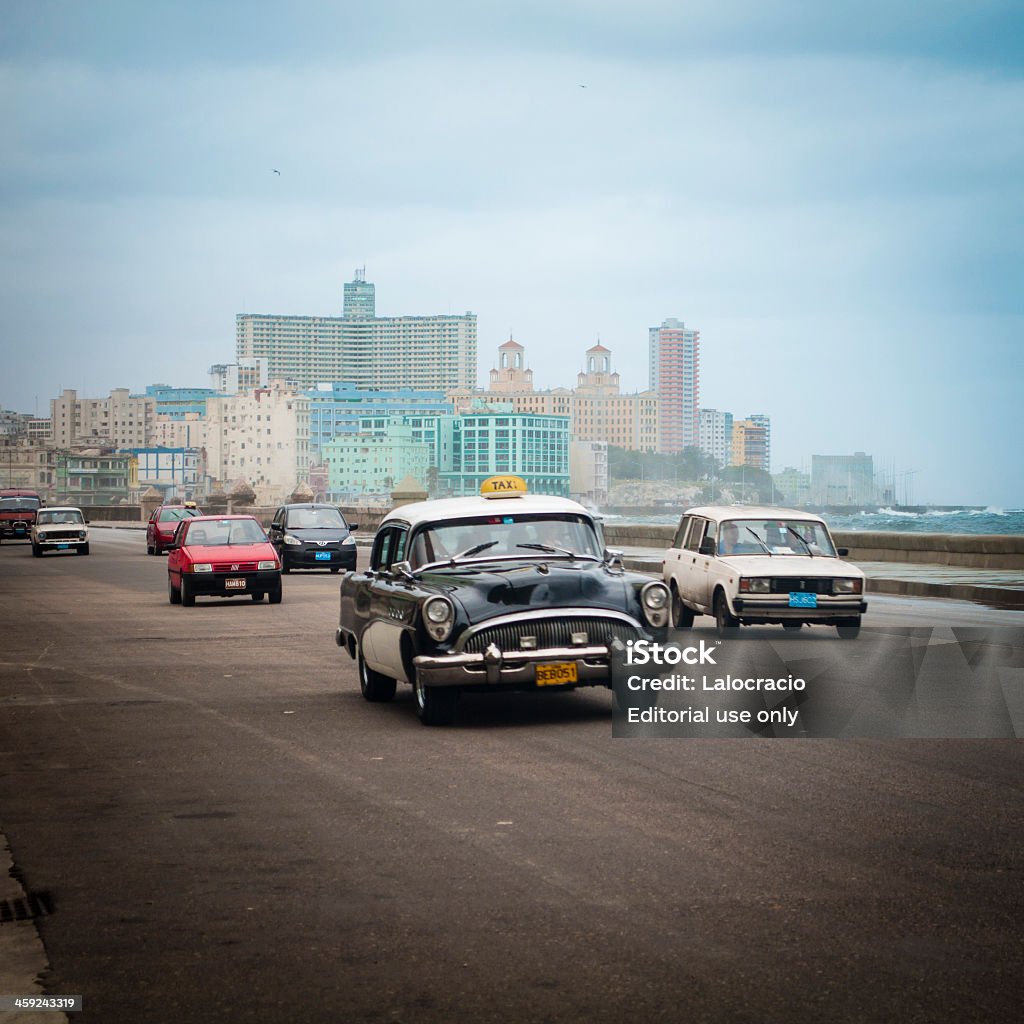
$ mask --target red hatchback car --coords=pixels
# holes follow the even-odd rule
[[[202,515],[202,511],[193,505],[169,504],[157,507],[150,516],[147,525],[146,543],[148,555],[160,555],[171,546],[179,522],[184,519]]]
[[[246,515],[191,516],[180,521],[168,554],[168,591],[170,603],[193,606],[197,596],[229,597],[248,594],[255,601],[261,601],[266,593],[272,605],[282,601],[281,563],[262,526],[254,517]]]

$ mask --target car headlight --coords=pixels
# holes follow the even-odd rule
[[[670,600],[668,588],[662,582],[652,582],[645,585],[641,591],[641,603],[645,617],[650,625],[657,628],[667,625]]]
[[[38,536],[40,540],[44,540],[45,539],[47,535],[45,531],[40,530],[38,533]]]
[[[283,538],[285,544],[293,546],[301,546],[302,541],[294,536],[286,533]]]
[[[259,560],[257,566],[258,570],[270,570],[278,568],[278,564],[276,560]]]
[[[440,642],[446,640],[451,633],[454,623],[454,608],[450,601],[442,597],[430,597],[423,606],[423,616],[427,631],[433,639]]]
[[[87,536],[87,532],[83,530],[79,532],[79,539],[81,540],[85,540]]]
[[[740,580],[739,588],[740,592],[762,594],[766,594],[771,592],[771,582],[769,578],[745,578]]]
[[[212,572],[212,564],[208,563],[194,563],[191,570],[194,573],[207,573]]]
[[[833,580],[833,585],[832,590],[833,594],[858,594],[862,593],[863,583],[862,579],[848,578],[838,578]]]
[[[349,535],[342,540],[342,545],[355,545],[355,540],[353,536]]]

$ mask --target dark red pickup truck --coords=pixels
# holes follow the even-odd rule
[[[37,512],[43,501],[37,492],[28,489],[0,489],[0,539],[18,539],[28,541],[31,528],[35,521]]]

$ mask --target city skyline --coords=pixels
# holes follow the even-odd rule
[[[0,407],[43,414],[66,386],[88,396],[155,383],[201,386],[211,363],[232,362],[237,313],[341,316],[343,285],[364,265],[382,316],[477,314],[479,384],[484,387],[491,353],[510,335],[526,347],[538,389],[572,385],[586,350],[600,338],[627,393],[646,389],[647,332],[673,316],[701,333],[701,407],[771,415],[773,468],[805,465],[813,453],[873,452],[878,463],[913,471],[918,501],[1022,506],[1021,460],[1001,454],[1000,439],[1012,437],[1022,378],[1019,222],[1022,214],[1021,63],[1012,43],[1024,20],[1014,4],[949,3],[926,14],[845,2],[808,15],[804,6],[634,4],[627,10],[602,2],[487,10],[465,4],[271,5],[70,5],[42,2],[7,11],[0,70],[4,77],[0,299],[6,314]]]

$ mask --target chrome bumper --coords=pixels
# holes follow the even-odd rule
[[[495,644],[489,644],[483,653],[467,653],[436,656],[416,656],[413,660],[418,679],[426,686],[511,685],[534,685],[536,680],[535,665],[563,662],[575,662],[577,669],[577,685],[610,685],[610,649],[608,645],[501,651]]]

